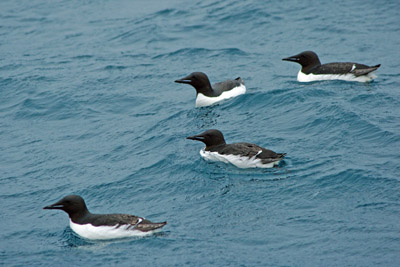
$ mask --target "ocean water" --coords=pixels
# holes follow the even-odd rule
[[[0,266],[111,266],[400,266],[400,36],[399,1],[261,1],[217,0],[187,1],[180,0],[54,1],[3,0],[0,4],[0,197],[1,204],[0,237]],[[75,236],[69,228],[67,214],[41,209],[68,194],[78,194],[84,197],[91,211],[97,213],[129,213],[145,217],[153,221],[169,221],[162,232],[152,237],[93,242]],[[278,152],[287,152],[287,159],[278,169],[240,169],[227,164],[205,162],[199,155],[202,144],[184,138],[211,128],[220,129],[228,142],[253,142]],[[295,81],[300,65],[280,60],[305,50],[318,52],[321,62],[352,61],[369,65],[382,64],[375,82],[365,84],[337,81],[302,83]],[[248,87],[246,94],[211,107],[195,108],[195,91],[191,86],[173,83],[194,71],[206,72],[212,83],[241,76]]]

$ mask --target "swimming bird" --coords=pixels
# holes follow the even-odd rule
[[[302,66],[302,69],[298,72],[297,79],[300,82],[307,82],[325,80],[343,80],[348,81],[369,82],[373,80],[376,76],[372,72],[376,70],[380,67],[380,64],[373,66],[369,66],[361,64],[350,62],[337,62],[333,63],[321,64],[321,63],[316,53],[312,51],[306,51],[291,57],[281,59],[285,61],[290,61],[298,63]]]
[[[224,137],[221,131],[215,129],[211,129],[197,135],[187,137],[187,139],[196,140],[205,143],[206,147],[200,151],[200,155],[206,160],[215,161],[221,161],[226,163],[230,163],[240,168],[270,168],[279,164],[286,154],[287,153],[277,153],[259,146],[255,144],[242,142],[238,143],[226,144]]]
[[[63,198],[54,204],[45,207],[42,209],[57,209],[65,211],[70,216],[70,226],[73,231],[84,238],[95,240],[121,238],[135,236],[144,236],[150,234],[164,226],[168,222],[154,223],[141,217],[127,214],[94,214],[90,213],[83,198],[78,195],[68,195]]]
[[[194,72],[189,75],[181,79],[174,81],[177,83],[191,84],[196,90],[196,107],[200,107],[209,106],[213,104],[222,100],[238,96],[246,92],[246,88],[243,80],[239,77],[234,80],[228,80],[223,82],[219,82],[212,85],[211,84],[206,74],[202,72]]]

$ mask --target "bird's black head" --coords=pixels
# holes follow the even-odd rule
[[[316,53],[312,51],[306,51],[301,53],[290,57],[285,58],[281,59],[285,61],[290,61],[295,62],[300,64],[303,68],[302,70],[311,68],[321,65],[320,61]]]
[[[191,85],[196,89],[197,93],[200,93],[204,94],[207,92],[212,91],[212,88],[209,80],[206,74],[202,72],[194,72],[189,75],[181,79],[175,81],[176,83],[180,83],[189,84]]]
[[[77,195],[68,195],[63,198],[59,201],[51,205],[45,207],[42,209],[59,209],[64,211],[68,213],[70,217],[77,214],[83,214],[87,212],[88,212],[84,199],[81,196]]]
[[[198,135],[192,136],[187,137],[187,139],[196,140],[205,143],[207,149],[207,147],[209,147],[224,144],[226,144],[223,134],[219,130],[213,129],[209,130],[208,130]]]

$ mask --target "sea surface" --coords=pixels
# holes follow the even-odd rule
[[[368,0],[331,1],[181,0],[52,1],[2,0],[0,8],[0,266],[352,266],[400,266],[400,2]],[[78,194],[84,197],[91,211],[97,213],[131,213],[155,221],[168,221],[162,232],[153,236],[112,241],[91,241],[80,238],[70,230],[67,213],[41,209],[69,194]],[[288,153],[284,163],[273,169],[240,169],[228,164],[207,162],[198,155],[204,144],[184,138],[212,128],[220,129],[228,142],[252,142],[273,150]],[[368,83],[333,81],[298,83],[296,78],[300,65],[280,60],[306,50],[314,50],[323,62],[351,61],[371,65],[381,64],[375,81]],[[195,90],[190,86],[173,82],[195,71],[205,71],[212,83],[241,76],[246,84],[248,93],[210,107],[195,108]]]

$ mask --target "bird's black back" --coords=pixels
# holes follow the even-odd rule
[[[275,161],[284,157],[285,153],[277,153],[273,151],[259,146],[251,143],[242,142],[240,143],[236,143],[217,146],[210,147],[207,151],[213,152],[217,152],[223,155],[235,155],[247,157],[252,157],[256,156],[256,158],[263,160],[263,163],[268,163],[266,161],[270,162]]]
[[[131,225],[133,229],[144,231],[150,231],[164,226],[167,222],[158,223],[154,223],[144,218],[128,214],[93,214],[89,213],[79,218],[73,222],[80,224],[87,224],[89,223],[94,226],[115,226],[119,227],[122,225]]]
[[[335,62],[333,63],[329,63],[314,67],[307,73],[306,74],[312,73],[315,74],[336,74],[340,75],[352,73],[357,76],[364,75],[369,73],[377,69],[380,65],[374,66],[367,66],[367,65],[350,62]]]
[[[234,80],[229,80],[221,82],[216,83],[212,85],[212,88],[214,92],[214,96],[218,96],[222,94],[223,92],[228,91],[243,84],[244,84],[242,79],[239,77]]]

